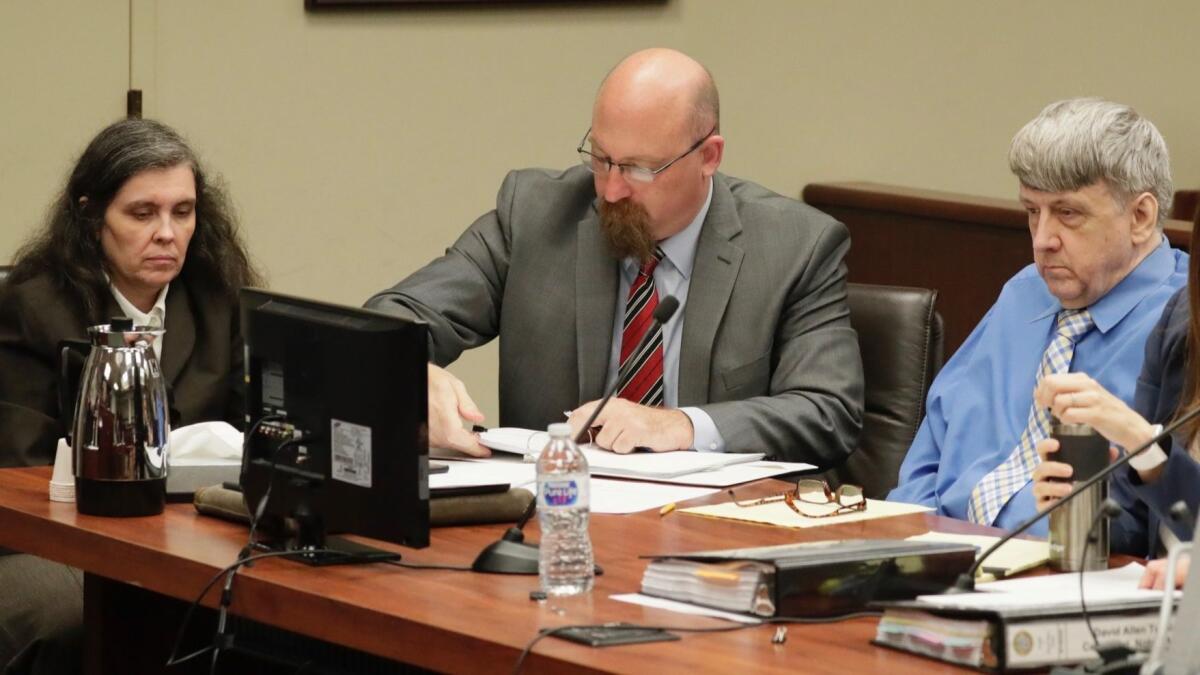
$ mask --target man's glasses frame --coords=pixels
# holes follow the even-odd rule
[[[596,154],[584,148],[592,128],[588,129],[577,148],[582,164],[592,172],[608,175],[614,166],[624,176],[628,179],[643,183],[651,183],[657,175],[668,169],[674,164],[702,146],[704,142],[716,133],[715,125],[710,131],[695,142],[684,152],[655,170],[633,164],[612,162],[611,158]]]
[[[809,518],[820,518],[837,516],[867,510],[867,501],[860,486],[844,484],[833,491],[825,480],[801,479],[796,482],[795,487],[782,493],[753,500],[738,500],[733,490],[729,488],[728,493],[731,499],[737,506],[747,508],[782,501],[797,514]],[[826,506],[836,505],[834,510],[822,513],[805,512],[802,508],[805,504]],[[823,493],[824,499],[813,499],[807,495]]]

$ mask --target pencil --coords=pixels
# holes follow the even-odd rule
[[[675,510],[676,504],[673,502],[667,504],[661,508],[660,513],[660,517],[665,516]]]

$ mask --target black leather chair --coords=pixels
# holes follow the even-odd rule
[[[828,472],[826,477],[833,482],[860,485],[869,498],[882,498],[896,485],[900,466],[922,420],[929,386],[942,364],[943,354],[942,321],[935,309],[937,291],[927,289],[848,283],[848,300],[852,324],[858,334],[865,379],[865,403],[864,426],[857,450],[841,465]]]

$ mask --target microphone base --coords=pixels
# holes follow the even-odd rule
[[[501,574],[538,575],[538,566],[539,550],[537,545],[511,541],[506,539],[501,539],[486,547],[477,557],[471,566],[474,572]]]

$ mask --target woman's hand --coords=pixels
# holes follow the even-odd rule
[[[1054,416],[1064,423],[1089,425],[1110,441],[1126,448],[1134,448],[1148,441],[1155,435],[1153,426],[1123,402],[1083,372],[1046,375],[1035,390],[1034,398],[1039,406],[1049,408]]]
[[[1035,447],[1041,461],[1032,473],[1033,481],[1033,493],[1038,511],[1043,512],[1049,509],[1071,490],[1074,486],[1071,480],[1073,469],[1069,464],[1053,461],[1053,455],[1059,448],[1059,442],[1051,438],[1040,440]],[[1116,448],[1110,446],[1110,461],[1115,461],[1118,453]]]
[[[1164,590],[1166,581],[1167,564],[1168,560],[1165,558],[1150,561],[1147,565],[1144,573],[1139,583],[1139,588],[1145,589]],[[1177,561],[1175,579],[1175,587],[1181,589],[1184,585],[1189,569],[1190,557],[1184,553]]]

